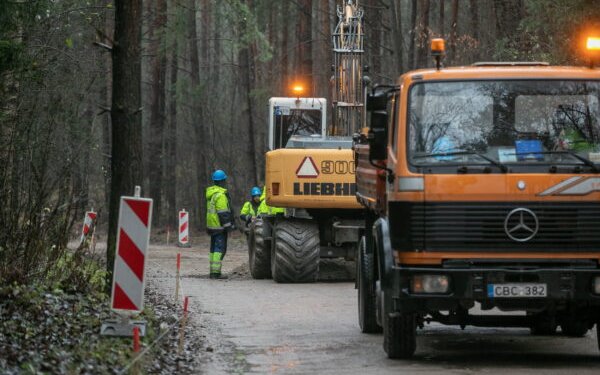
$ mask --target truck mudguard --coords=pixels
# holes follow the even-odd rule
[[[391,286],[392,278],[393,257],[393,253],[390,239],[388,219],[380,218],[373,224],[373,236],[375,240],[376,251],[378,260],[380,278],[381,282],[381,287],[384,288]]]

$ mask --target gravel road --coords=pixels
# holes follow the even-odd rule
[[[436,324],[426,325],[424,330],[419,331],[418,348],[414,359],[407,361],[388,361],[382,348],[382,335],[361,335],[357,322],[356,293],[353,282],[349,281],[354,264],[327,263],[322,268],[321,281],[315,284],[277,284],[270,280],[253,280],[248,276],[246,247],[244,238],[236,236],[230,240],[230,248],[224,263],[224,272],[230,276],[228,280],[208,280],[207,238],[198,238],[191,249],[154,245],[151,250],[148,276],[151,283],[166,295],[174,295],[175,281],[174,277],[176,253],[182,252],[182,291],[191,298],[192,315],[204,338],[200,373],[212,374],[247,373],[266,374],[395,374],[399,373],[420,374],[505,374],[510,371],[516,374],[600,374],[600,358],[594,329],[583,338],[568,338],[561,335],[538,337],[531,336],[528,329],[496,329],[467,327],[465,331]]]

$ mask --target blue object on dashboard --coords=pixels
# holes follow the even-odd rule
[[[432,153],[436,154],[440,154],[456,152],[455,143],[447,136],[442,136],[435,141],[432,148]],[[434,157],[435,159],[444,161],[453,160],[457,157],[451,155],[445,156],[439,155]]]
[[[543,151],[543,146],[541,140],[518,140],[514,142],[518,161],[521,161],[534,159],[539,161],[543,161],[543,154],[540,153]]]

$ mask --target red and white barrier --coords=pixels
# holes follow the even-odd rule
[[[178,245],[181,247],[190,247],[189,240],[189,213],[183,208],[179,213],[179,228]]]
[[[84,221],[80,241],[80,246],[84,243],[91,231],[95,223],[97,217],[97,213],[93,211],[93,207],[92,210],[85,213]]]
[[[111,308],[116,311],[138,313],[143,309],[144,299],[146,254],[148,249],[150,232],[153,199],[140,198],[137,193],[135,197],[121,197],[118,226],[117,245],[115,260],[111,302]]]

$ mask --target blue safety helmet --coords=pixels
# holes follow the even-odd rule
[[[261,196],[262,194],[262,192],[260,188],[258,187],[253,187],[251,190],[251,196],[253,197],[257,196]]]
[[[212,175],[212,180],[215,181],[222,181],[226,179],[227,179],[227,177],[226,173],[222,170],[216,170]]]

